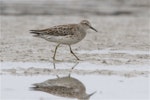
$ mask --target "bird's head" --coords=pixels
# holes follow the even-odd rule
[[[90,29],[95,30],[93,31],[99,32],[94,28],[93,28],[88,20],[82,20],[80,23],[80,24],[85,30]]]
[[[86,94],[81,97],[83,98],[78,98],[78,100],[89,100],[91,96],[95,94],[96,92],[97,91],[94,92],[90,94]]]

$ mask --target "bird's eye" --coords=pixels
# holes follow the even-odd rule
[[[87,23],[83,23],[88,26],[90,25]]]

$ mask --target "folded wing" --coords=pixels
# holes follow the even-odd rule
[[[75,24],[70,24],[72,25],[63,25],[55,26],[50,28],[39,30],[30,30],[30,33],[34,34],[34,36],[47,35],[56,36],[60,36],[73,35],[75,30],[76,30],[77,27]],[[74,28],[75,26],[76,28]]]

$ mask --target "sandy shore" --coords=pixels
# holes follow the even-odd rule
[[[149,6],[150,6],[149,0],[132,0],[128,1],[124,0],[94,0],[90,1],[84,0],[49,0],[37,0],[39,1],[31,0],[20,0],[22,1],[16,0],[0,0],[1,3],[0,4],[1,14],[8,15],[79,15],[77,16],[81,15],[85,16],[90,15],[110,16],[118,16],[122,15],[133,16],[146,16],[150,14],[149,10]]]
[[[72,16],[66,16],[60,15],[62,16],[1,16],[1,36],[0,55],[1,67],[0,72],[1,78],[0,76],[1,85],[0,90],[2,90],[2,99],[7,100],[50,100],[71,100],[73,99],[68,99],[41,92],[30,91],[29,88],[35,83],[42,82],[50,78],[51,79],[56,78],[56,74],[62,76],[67,75],[72,71],[72,76],[79,80],[85,85],[87,93],[91,93],[97,90],[97,93],[92,96],[90,100],[110,100],[110,98],[114,100],[149,100],[149,75],[150,73],[149,68],[150,50],[149,52],[150,44],[150,30],[149,26],[150,26],[149,18],[145,16],[141,17],[131,16],[90,16],[86,17]],[[70,70],[76,61],[74,57],[69,53],[69,48],[63,44],[59,49],[56,58],[60,60],[60,62],[56,62],[56,69],[53,69],[54,67],[52,58],[56,44],[45,41],[45,40],[33,37],[29,32],[29,30],[34,29],[38,29],[45,28],[60,24],[74,23],[78,23],[83,19],[88,19],[92,24],[99,32],[97,33],[91,30],[88,31],[86,38],[79,43],[72,46],[72,47],[77,56],[78,55],[81,60],[74,70]]]
[[[100,32],[97,33],[91,30],[89,30],[87,35],[85,39],[79,43],[72,46],[74,51],[83,61],[88,61],[102,63],[106,62],[106,64],[122,64],[131,63],[135,64],[135,63],[139,64],[148,63],[149,55],[149,34],[150,30],[149,27],[150,25],[148,17],[129,17],[125,16],[111,17],[89,16],[87,19],[91,21],[92,25]],[[38,29],[45,28],[60,24],[77,23],[81,20],[86,18],[81,17],[71,16],[16,16],[1,16],[2,29],[1,30],[1,43],[0,48],[1,48],[0,52],[1,56],[0,61],[11,61],[15,62],[20,61],[26,62],[43,61],[51,61],[54,51],[56,44],[45,41],[45,40],[33,37],[29,32],[30,29]],[[58,49],[57,59],[64,59],[67,61],[73,60],[74,58],[69,52],[69,48],[63,45]],[[97,54],[95,53],[88,54],[86,53],[94,50],[101,51],[109,50],[110,52],[118,50],[122,52],[102,53]],[[130,52],[140,52],[136,54],[128,54],[128,50]],[[123,61],[119,59],[127,59]],[[146,53],[141,54],[139,53],[144,52]],[[81,52],[85,50],[85,53]],[[62,53],[61,51],[66,52]]]

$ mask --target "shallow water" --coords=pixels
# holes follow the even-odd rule
[[[82,82],[86,89],[86,93],[89,94],[96,91],[96,93],[89,99],[92,100],[101,100],[99,99],[106,100],[148,100],[149,96],[149,78],[148,65],[144,65],[140,66],[140,65],[135,66],[131,65],[113,66],[106,66],[98,65],[86,62],[74,63],[66,63],[58,62],[60,63],[55,63],[55,68],[57,69],[54,69],[53,63],[38,63],[24,62],[26,63],[20,62],[5,62],[0,64],[2,65],[1,69],[1,88],[0,90],[2,90],[1,96],[2,100],[74,100],[72,99],[58,96],[38,91],[31,91],[30,88],[34,86],[31,84],[43,82],[45,80],[57,78],[56,75],[60,76],[59,77],[71,75],[71,77],[72,77]],[[74,69],[70,68],[74,67]]]
[[[130,77],[137,76],[143,76],[147,77],[149,73],[149,66],[148,64],[138,65],[132,65],[128,64],[124,65],[101,65],[88,62],[70,62],[72,63],[64,62],[53,63],[51,62],[39,62],[35,63],[31,62],[2,62],[1,65],[1,74],[7,75],[5,74],[22,75],[52,75],[56,74],[63,75],[70,74],[68,73],[72,72],[72,74],[83,75],[111,75],[122,76],[126,77],[126,76]],[[73,71],[72,68],[72,67],[74,67]]]
[[[118,53],[126,54],[133,55],[138,55],[136,54],[140,55],[145,54],[146,55],[150,55],[150,52],[148,51],[143,51],[133,50],[135,51],[127,50],[111,50],[111,47],[110,49],[108,48],[103,50],[97,50],[87,51],[83,50],[85,51],[80,51],[77,53],[86,54],[111,54],[115,53],[113,54]]]
[[[71,77],[74,77],[81,81],[85,86],[87,90],[86,89],[87,93],[91,93],[95,91],[96,91],[96,94],[93,95],[90,100],[97,100],[101,99],[106,100],[135,100],[148,100],[149,93],[148,84],[148,79],[145,77],[128,78],[117,76],[100,76],[92,75],[82,76],[74,75]],[[5,75],[7,76],[2,76],[2,83],[1,87],[2,93],[2,100],[67,100],[66,98],[55,96],[47,93],[34,91],[29,90],[30,87],[32,87],[32,84],[42,82],[48,79],[57,78],[54,76],[13,76]],[[42,98],[44,99],[39,99]]]

